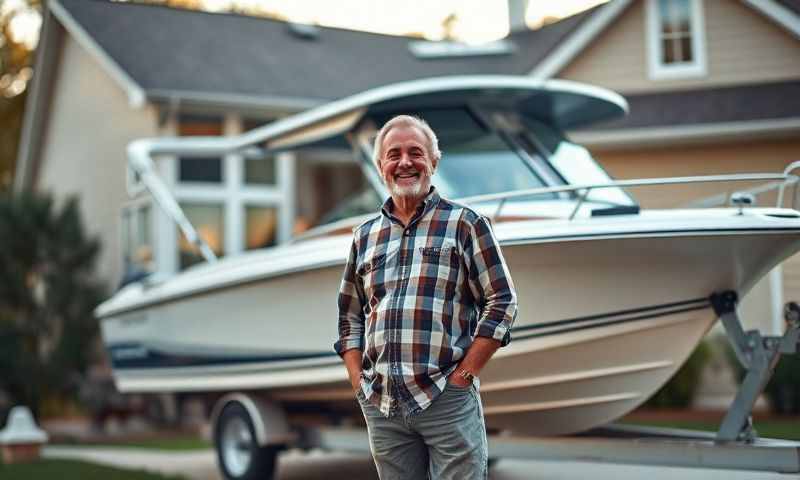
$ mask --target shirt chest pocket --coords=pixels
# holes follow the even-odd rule
[[[454,245],[450,243],[444,243],[440,246],[429,246],[417,247],[415,254],[416,261],[414,263],[418,265],[422,276],[431,277],[448,277],[453,269],[457,270],[459,266],[460,262]]]
[[[391,273],[388,267],[389,263],[388,261],[389,255],[385,253],[377,253],[365,259],[358,267],[356,273],[362,280],[365,292],[369,297],[376,293],[376,289],[381,290],[385,290],[385,285],[391,278]]]

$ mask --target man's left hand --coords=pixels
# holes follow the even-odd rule
[[[448,383],[461,387],[468,387],[472,383],[465,379],[461,375],[461,371],[462,370],[458,369],[452,373],[448,378]]]

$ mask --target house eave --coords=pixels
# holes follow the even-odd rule
[[[142,108],[146,102],[146,96],[143,88],[113,59],[73,17],[58,0],[48,0],[47,7],[64,27],[73,37],[101,66],[121,87],[126,93],[130,106],[135,109]]]
[[[156,104],[165,104],[174,107],[196,107],[227,110],[232,109],[239,111],[260,111],[294,113],[302,111],[327,103],[330,99],[286,97],[215,92],[190,91],[163,89],[147,89],[145,93],[147,101]]]
[[[613,149],[627,149],[647,147],[659,147],[760,139],[777,139],[796,138],[800,132],[800,117],[794,118],[774,119],[673,126],[663,126],[592,131],[590,130],[569,132],[570,139],[589,148],[606,150]]]
[[[35,54],[34,63],[34,75],[30,82],[28,94],[26,100],[22,127],[12,188],[14,192],[18,193],[31,189],[35,181],[35,173],[38,167],[38,162],[43,142],[42,139],[47,121],[47,115],[54,79],[60,53],[58,47],[63,31],[46,8],[45,8],[38,47]]]
[[[800,17],[793,12],[773,0],[743,0],[745,4],[756,10],[791,34],[797,39],[800,39]]]
[[[549,54],[530,71],[529,75],[537,79],[543,80],[551,78],[557,74],[564,68],[586,48],[594,38],[606,29],[630,4],[632,0],[612,0],[581,25],[557,48]]]

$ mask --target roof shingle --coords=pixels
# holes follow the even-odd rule
[[[625,117],[615,120],[594,125],[591,131],[655,127],[664,126],[680,126],[775,119],[796,118],[800,116],[800,80],[774,83],[712,88],[631,95],[625,95],[629,105],[629,114]]]
[[[161,90],[190,93],[207,92],[227,94],[325,100],[335,99],[388,83],[435,76],[465,74],[525,74],[596,9],[589,10],[538,30],[513,33],[509,38],[517,47],[513,53],[505,55],[435,59],[419,59],[410,52],[408,43],[417,39],[341,29],[320,27],[318,38],[310,40],[290,34],[287,22],[233,14],[216,14],[125,2],[110,2],[106,0],[60,0],[61,4],[111,58],[146,91]]]

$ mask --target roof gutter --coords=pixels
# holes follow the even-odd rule
[[[296,113],[328,103],[331,99],[292,97],[286,97],[270,95],[254,95],[219,92],[187,91],[168,89],[149,89],[144,92],[148,100],[154,103],[162,103],[173,104],[178,101],[181,105],[194,104],[205,107],[214,106],[212,107],[233,108],[239,110],[277,110],[289,113]]]

